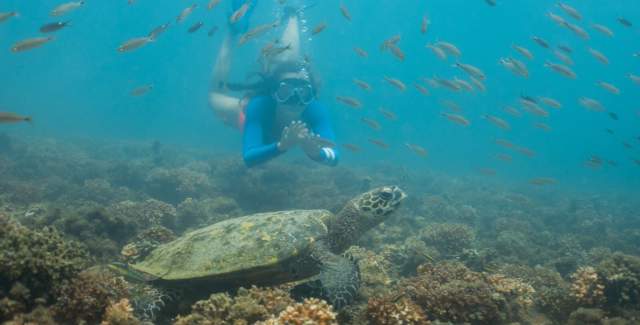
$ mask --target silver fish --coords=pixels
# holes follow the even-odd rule
[[[600,62],[603,64],[608,65],[609,63],[609,59],[601,52],[592,48],[589,48],[588,50],[590,54]]]
[[[179,23],[185,20],[198,6],[197,4],[193,4],[193,5],[182,10],[182,11],[176,18],[176,22]]]
[[[148,43],[153,41],[152,37],[146,36],[144,37],[140,37],[131,39],[127,41],[118,47],[118,52],[126,52],[134,50],[139,48],[147,44]]]
[[[19,17],[19,13],[17,12],[1,12],[0,15],[0,23],[2,23],[8,20],[13,17]]]
[[[562,3],[558,3],[558,7],[563,10],[566,14],[576,19],[576,20],[580,20],[582,19],[582,15],[580,14],[578,10],[566,4]]]
[[[480,80],[485,80],[486,76],[483,71],[476,67],[472,65],[458,62],[454,64],[456,65],[455,66],[461,69],[470,75]]]
[[[526,48],[521,46],[516,45],[512,45],[512,48],[525,57],[530,60],[532,60],[534,59],[534,55]]]
[[[605,111],[605,109],[603,105],[598,101],[594,99],[585,97],[581,97],[579,100],[580,105],[584,107],[589,110],[599,112]]]
[[[170,22],[168,22],[158,26],[151,31],[148,35],[148,36],[151,40],[155,40],[156,39],[167,30],[170,25]]]
[[[62,4],[58,6],[50,12],[51,17],[52,16],[61,16],[84,5],[86,1],[79,1],[75,2],[70,2]]]
[[[25,51],[39,47],[50,41],[54,39],[53,37],[34,37],[36,38],[31,38],[20,41],[14,44],[11,49],[12,52],[20,52]]]
[[[238,42],[240,46],[251,40],[258,37],[275,28],[279,25],[279,21],[274,21],[274,22],[266,24],[260,25],[248,31],[240,37]]]
[[[596,84],[605,90],[611,93],[611,94],[618,95],[621,93],[620,89],[614,85],[613,84],[602,81],[600,81]]]
[[[39,30],[42,33],[48,33],[55,32],[59,30],[68,26],[69,26],[70,22],[71,21],[67,21],[65,22],[55,22],[46,24],[41,26]]]
[[[435,46],[440,48],[446,52],[448,54],[456,57],[460,57],[462,53],[461,52],[458,48],[458,47],[453,44],[448,42],[441,41],[434,44]]]
[[[567,22],[564,25],[565,27],[581,38],[585,40],[586,40],[590,39],[590,35],[583,29],[580,26]]]
[[[614,33],[612,30],[605,26],[600,24],[593,24],[592,27],[604,35],[611,38],[614,37]]]
[[[576,79],[577,77],[576,73],[570,68],[567,66],[550,62],[546,62],[544,66],[566,77],[570,79]]]
[[[431,44],[427,44],[426,47],[430,49],[438,58],[442,60],[446,60],[447,59],[447,55],[445,51],[441,48]]]

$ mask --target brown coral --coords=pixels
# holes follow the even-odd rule
[[[461,254],[464,249],[470,249],[475,239],[475,234],[469,226],[462,224],[454,224],[442,223],[440,224],[434,224],[421,231],[421,238],[427,245],[434,246],[442,255],[449,256],[457,256]]]
[[[606,302],[606,298],[604,292],[605,287],[604,284],[594,268],[588,266],[586,267],[580,267],[571,277],[572,281],[570,291],[571,296],[580,304],[586,306],[599,306]]]
[[[257,323],[263,325],[337,325],[336,314],[333,310],[332,306],[325,301],[314,298],[308,298],[310,299],[305,299],[303,303],[296,303],[295,305],[287,307],[278,317],[273,317],[265,322]]]
[[[388,299],[372,298],[368,300],[367,311],[367,318],[372,324],[381,325],[397,325],[401,324],[406,325],[430,324],[430,322],[421,308],[409,299],[403,298],[395,302]]]
[[[128,299],[124,298],[119,301],[120,302],[113,303],[106,309],[101,325],[137,325],[141,323],[133,314],[133,309],[130,304]]]

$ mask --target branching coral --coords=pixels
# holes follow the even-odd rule
[[[128,295],[128,291],[126,283],[122,279],[98,272],[87,271],[81,273],[75,278],[69,282],[61,286],[57,291],[57,300],[53,309],[57,318],[70,323],[95,323],[99,321],[106,308],[113,303]]]
[[[518,280],[495,276],[490,276],[484,273],[473,272],[460,263],[454,262],[444,262],[436,264],[426,264],[419,267],[417,277],[404,280],[400,285],[403,294],[413,299],[430,316],[442,321],[461,322],[469,322],[473,324],[490,324],[518,320],[531,304],[532,295],[534,291],[530,286]]]
[[[572,282],[570,292],[571,296],[581,305],[586,306],[600,306],[605,303],[606,299],[604,292],[605,287],[602,279],[598,275],[594,267],[580,267],[575,273],[571,275]]]
[[[87,265],[88,261],[87,255],[83,248],[77,243],[64,240],[59,233],[47,227],[40,231],[30,230],[5,216],[0,213],[0,291],[8,292],[13,287],[16,291],[15,284],[19,282],[23,287],[18,289],[22,294],[23,302],[27,310],[33,308],[36,301],[52,302],[55,298],[51,295],[59,285],[65,281],[72,279]]]
[[[441,224],[434,224],[429,226],[421,231],[421,238],[427,245],[436,247],[441,254],[447,256],[456,256],[462,253],[464,249],[470,249],[475,239],[475,235],[473,231],[469,226],[462,224],[449,224],[443,223]]]
[[[192,313],[186,316],[179,316],[173,324],[177,325],[202,324],[218,325],[216,324],[252,324],[258,321],[263,321],[274,315],[278,314],[294,303],[294,301],[285,290],[274,288],[261,288],[253,287],[249,289],[240,288],[236,296],[232,297],[226,293],[222,293],[212,294],[209,299],[196,302],[192,307]]]
[[[388,299],[371,298],[368,302],[367,309],[367,318],[372,324],[381,325],[396,325],[400,324],[405,325],[425,325],[430,324],[430,322],[420,307],[410,300],[406,298],[402,298],[396,301]]]
[[[130,304],[128,299],[125,298],[121,300],[108,306],[105,312],[101,325],[137,325],[141,323],[133,314],[133,309]]]
[[[273,317],[267,321],[258,323],[258,324],[263,325],[337,325],[336,314],[333,310],[332,306],[323,300],[315,299],[317,298],[308,298],[310,299],[305,299],[303,303],[297,303],[291,306],[289,306],[277,317]]]

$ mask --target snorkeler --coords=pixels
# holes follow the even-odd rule
[[[266,162],[297,146],[301,148],[310,159],[334,167],[338,161],[338,151],[334,147],[335,138],[326,107],[317,98],[317,85],[307,62],[303,60],[300,51],[299,25],[297,12],[289,8],[285,13],[286,27],[280,40],[262,53],[263,67],[262,80],[256,84],[246,85],[234,85],[227,82],[234,44],[237,40],[237,36],[246,31],[248,26],[248,20],[255,6],[254,0],[242,19],[230,26],[230,31],[223,42],[214,66],[212,86],[209,95],[209,103],[216,115],[228,125],[234,126],[243,132],[243,158],[246,165],[250,167]],[[243,91],[248,94],[241,98],[230,95],[231,91]],[[233,0],[234,9],[239,8],[246,3],[242,1]]]

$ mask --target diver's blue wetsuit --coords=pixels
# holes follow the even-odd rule
[[[243,143],[243,159],[248,167],[254,166],[265,162],[277,156],[281,153],[277,146],[277,142],[279,138],[281,130],[274,130],[276,110],[277,105],[275,100],[268,96],[258,96],[251,99],[246,108],[246,118],[244,126]],[[305,109],[301,115],[300,120],[304,122],[314,134],[331,141],[335,141],[335,136],[331,126],[328,111],[319,101],[313,100]],[[323,147],[318,158],[313,159],[328,166],[335,166],[338,162],[338,152],[336,148]]]

